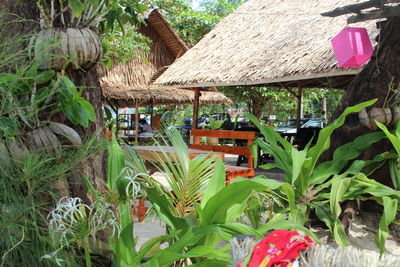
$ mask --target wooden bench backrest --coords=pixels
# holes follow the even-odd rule
[[[243,155],[248,157],[249,167],[253,169],[253,157],[249,147],[256,137],[256,132],[226,131],[217,130],[213,130],[193,129],[190,133],[191,136],[194,136],[194,143],[189,145],[190,148],[208,151],[221,152],[226,154]],[[247,146],[245,147],[238,146],[216,145],[211,145],[201,144],[200,141],[202,136],[207,137],[215,137],[229,139],[234,139],[247,140]]]

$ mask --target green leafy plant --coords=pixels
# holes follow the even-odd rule
[[[154,180],[152,185],[146,188],[147,199],[152,202],[152,207],[161,220],[166,223],[170,232],[173,236],[168,239],[171,248],[180,248],[179,255],[171,256],[167,252],[152,256],[149,260],[149,265],[157,262],[161,265],[174,263],[179,264],[184,264],[186,258],[190,257],[192,262],[211,263],[215,266],[224,266],[231,261],[230,256],[226,253],[229,249],[229,245],[219,248],[217,247],[223,240],[228,241],[236,234],[254,234],[261,238],[267,231],[276,228],[300,228],[305,231],[310,232],[297,223],[286,220],[285,214],[275,214],[267,224],[260,225],[258,230],[235,221],[241,217],[245,209],[246,201],[254,191],[261,191],[269,189],[263,179],[243,179],[226,186],[225,169],[222,161],[213,159],[207,156],[198,157],[193,159],[189,158],[188,149],[182,138],[176,130],[172,130],[169,134],[170,140],[176,152],[176,157],[164,153],[155,164],[166,177],[172,191],[168,190]],[[137,173],[145,171],[144,163],[136,153],[129,157]],[[153,244],[148,249],[159,249],[159,242]]]
[[[393,133],[390,132],[386,127],[386,126],[378,122],[376,122],[376,124],[385,134],[389,140],[392,144],[394,149],[398,156],[399,157],[390,160],[389,164],[391,175],[392,182],[395,189],[400,189],[400,168],[399,164],[400,150],[400,123],[395,124],[395,129]]]
[[[211,129],[216,130],[220,129],[224,121],[222,120],[218,120],[214,119],[212,115],[211,115],[209,119],[210,127]]]
[[[66,115],[69,120],[75,124],[78,124],[84,127],[89,127],[89,121],[95,121],[96,118],[93,106],[85,99],[81,96],[82,90],[79,93],[75,85],[67,76],[63,75],[61,79],[60,87],[57,94],[57,103],[62,112]],[[55,83],[53,79],[53,87]]]
[[[46,26],[50,28],[54,27],[54,22],[59,18],[63,27],[73,27],[77,28],[88,27],[99,27],[104,31],[113,31],[115,24],[117,24],[122,27],[123,25],[128,23],[135,26],[140,20],[139,15],[149,8],[138,1],[108,0],[88,0],[84,1],[80,0],[62,0],[58,1],[52,0],[39,0],[37,3],[41,13],[41,17]]]
[[[274,191],[286,201],[288,206],[289,219],[303,225],[308,222],[310,210],[315,210],[317,217],[329,227],[336,242],[340,245],[348,245],[348,240],[342,224],[339,219],[341,212],[340,203],[346,200],[359,199],[373,199],[382,204],[387,204],[380,226],[380,233],[385,231],[391,217],[389,206],[393,206],[392,200],[398,198],[399,192],[367,178],[362,172],[369,174],[376,168],[382,165],[386,159],[394,157],[388,153],[377,155],[374,159],[365,161],[356,160],[347,167],[348,162],[355,159],[367,148],[372,144],[380,140],[385,136],[378,132],[371,133],[357,137],[352,141],[336,149],[332,160],[318,164],[319,157],[330,147],[330,136],[332,132],[343,124],[347,115],[373,104],[377,100],[371,100],[346,109],[334,122],[320,131],[316,144],[312,146],[308,145],[302,151],[298,150],[271,128],[263,125],[253,116],[248,114],[249,119],[261,130],[265,140],[258,139],[254,142],[265,152],[272,155],[275,161],[274,165],[263,165],[259,167],[267,168],[278,167],[285,172],[284,182],[279,182],[268,179],[272,186],[268,188]],[[377,243],[382,251],[384,244],[384,238],[380,237]],[[252,151],[257,151],[254,145]]]

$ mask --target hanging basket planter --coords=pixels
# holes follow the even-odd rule
[[[366,109],[362,109],[359,113],[359,118],[360,124],[370,129],[375,131],[378,128],[375,122],[376,121],[377,121],[387,126],[392,125],[399,120],[400,120],[400,112],[398,108],[397,107],[393,107],[391,108],[373,108],[368,111]]]
[[[39,69],[53,69],[60,70],[70,65],[73,69],[88,69],[100,61],[103,55],[103,50],[101,41],[97,33],[88,28],[78,29],[80,28],[53,28],[49,29],[43,29],[30,40],[34,50],[34,58],[39,64]]]

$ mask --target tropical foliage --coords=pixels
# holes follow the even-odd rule
[[[299,151],[272,129],[263,125],[252,115],[247,115],[263,134],[266,140],[259,139],[254,142],[266,153],[273,155],[275,161],[274,165],[263,165],[259,167],[265,168],[278,167],[285,172],[284,182],[266,179],[271,183],[270,189],[287,201],[289,218],[302,225],[308,223],[310,211],[314,209],[318,218],[328,226],[336,242],[340,245],[345,246],[349,243],[342,224],[339,218],[341,211],[340,203],[346,200],[360,199],[365,200],[370,199],[375,200],[384,205],[384,213],[381,219],[377,240],[377,244],[383,253],[387,233],[388,225],[392,222],[397,211],[397,204],[400,193],[367,177],[373,170],[382,165],[385,160],[394,156],[387,154],[377,155],[374,159],[365,161],[356,159],[349,167],[348,162],[357,158],[364,150],[384,137],[383,132],[374,132],[358,137],[351,142],[341,146],[335,152],[332,160],[318,164],[319,157],[330,147],[330,136],[335,129],[343,125],[347,115],[373,104],[377,100],[372,100],[352,107],[346,108],[342,115],[331,124],[322,129],[314,146],[309,143],[304,150]]]

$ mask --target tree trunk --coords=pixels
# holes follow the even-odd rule
[[[257,118],[262,119],[263,115],[263,111],[264,107],[268,101],[269,99],[270,98],[259,97],[255,97],[251,99],[251,102],[247,103],[248,107],[250,113],[257,117]]]
[[[67,71],[72,81],[78,86],[84,86],[83,96],[93,105],[96,115],[96,121],[86,128],[70,125],[79,133],[82,138],[89,137],[96,133],[98,139],[104,138],[104,123],[102,107],[102,94],[97,69],[94,65],[90,70],[86,71],[80,70],[75,70]],[[79,171],[88,177],[96,189],[100,190],[104,187],[103,182],[106,175],[105,152],[102,152],[97,155],[87,160],[81,164],[81,169],[73,173],[70,186],[72,189],[72,195],[87,199],[87,190],[80,176]],[[5,1],[0,0],[0,9],[9,8],[10,13],[16,14],[28,22],[16,23],[10,27],[12,33],[16,34],[20,33],[23,34],[39,30],[39,11],[34,1],[29,0],[11,1],[9,0]],[[31,21],[38,21],[36,23]]]
[[[353,80],[349,86],[341,102],[332,116],[331,121],[336,118],[343,112],[345,108],[371,99],[378,98],[377,102],[374,106],[380,107],[383,105],[388,92],[389,85],[391,82],[397,86],[399,85],[400,79],[400,17],[393,17],[384,22],[381,26],[380,36],[378,38],[379,43],[375,49],[374,54],[370,61],[365,67]],[[335,149],[361,135],[370,132],[370,130],[360,125],[357,114],[353,114],[348,116],[345,124],[334,132],[331,138],[331,148],[323,156],[322,161],[331,159]],[[363,153],[362,159],[371,159],[377,154],[390,150],[391,147],[387,139],[372,146]],[[372,175],[375,179],[386,184],[391,184],[387,166],[384,166]]]
[[[70,71],[68,74],[77,87],[84,87],[83,94],[84,98],[92,104],[96,114],[96,121],[89,124],[91,125],[87,128],[76,126],[73,128],[79,133],[82,138],[91,137],[95,134],[99,140],[104,138],[104,122],[102,106],[102,93],[99,81],[99,76],[96,67],[92,67],[89,71],[78,70]],[[104,189],[104,183],[106,175],[106,161],[105,152],[103,151],[81,163],[81,170],[91,181],[95,189],[100,190]],[[84,184],[79,176],[73,175],[72,190],[74,195],[84,197],[86,194],[86,189]]]

